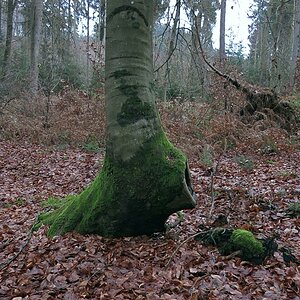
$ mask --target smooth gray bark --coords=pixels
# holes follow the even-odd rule
[[[39,57],[40,41],[41,37],[42,19],[43,4],[43,0],[33,0],[32,3],[32,24],[31,31],[30,64],[30,80],[31,78],[30,87],[30,91],[33,96],[37,96],[36,95],[38,91],[38,82],[39,72],[38,65]]]
[[[226,57],[225,46],[225,31],[226,13],[226,0],[221,0],[221,5],[220,24],[220,36],[219,43],[220,41],[219,50],[219,56],[220,62],[221,64],[225,62]]]
[[[300,1],[298,0],[294,0],[294,8],[295,12],[294,19],[293,34],[292,45],[291,66],[290,84],[292,88],[293,87],[295,83],[295,74],[297,63],[297,61],[299,57],[299,53],[300,33]]]

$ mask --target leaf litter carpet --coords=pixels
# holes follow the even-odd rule
[[[41,203],[49,197],[61,197],[73,193],[77,193],[91,181],[101,166],[103,153],[88,153],[78,149],[66,149],[60,150],[26,143],[0,141],[0,299],[180,299],[300,299],[300,277],[299,266],[292,263],[286,263],[279,252],[259,266],[254,266],[237,258],[222,257],[215,248],[204,246],[192,239],[184,243],[178,248],[181,243],[204,227],[209,227],[220,214],[226,214],[230,226],[251,230],[258,237],[278,235],[277,242],[279,246],[289,247],[296,257],[300,258],[300,218],[289,216],[284,212],[290,203],[299,202],[300,194],[300,158],[299,151],[277,154],[271,157],[259,156],[252,157],[255,166],[249,170],[243,169],[236,163],[234,151],[221,157],[212,190],[211,183],[212,179],[207,169],[196,159],[191,158],[191,170],[194,186],[198,197],[196,209],[183,212],[183,219],[179,225],[172,227],[178,216],[174,215],[169,220],[170,228],[166,233],[130,238],[109,239],[94,235],[84,236],[74,233],[48,239],[45,226],[31,234],[30,229],[40,211],[44,209]],[[212,194],[214,198],[212,218],[208,218],[212,205]]]

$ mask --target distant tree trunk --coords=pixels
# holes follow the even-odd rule
[[[193,12],[192,18],[193,22],[192,23],[191,32],[192,30],[192,38],[191,36],[192,43],[191,47],[190,70],[190,75],[191,85],[196,84],[192,82],[196,79],[201,87],[201,96],[204,97],[205,93],[205,85],[207,80],[206,71],[203,60],[201,58],[198,54],[198,38],[202,31],[203,32],[202,24],[204,23],[203,16],[204,12],[203,11],[199,11],[197,15]],[[205,37],[201,36],[202,38],[201,43],[204,39],[205,42]],[[198,26],[195,26],[197,22]]]
[[[177,30],[180,19],[181,0],[177,0],[176,5],[176,11],[174,19],[170,37],[168,50],[167,55],[167,59],[170,60],[171,57],[175,49],[175,45],[176,37]],[[163,93],[163,101],[166,101],[167,97],[167,95],[168,79],[170,70],[169,65],[169,61],[166,64],[165,72],[164,74]]]
[[[89,80],[89,75],[90,57],[90,22],[90,1],[88,0],[87,3],[87,9],[86,13],[87,21],[86,27],[87,25],[87,31],[86,48],[86,82],[88,86]]]
[[[2,5],[2,1],[0,1],[0,43],[1,43],[3,39],[2,24],[2,7],[3,9]]]
[[[163,231],[166,219],[172,213],[185,208],[193,208],[195,204],[186,157],[168,141],[162,128],[154,100],[155,94],[153,86],[154,81],[152,52],[153,4],[154,0],[114,0],[107,2],[106,70],[106,98],[107,136],[106,155],[103,168],[92,184],[79,195],[69,198],[63,207],[42,217],[42,222],[50,225],[49,231],[50,235],[62,234],[72,230],[82,233],[94,233],[106,236],[131,236],[145,234],[151,234],[158,231]]]
[[[294,22],[292,46],[291,67],[290,83],[291,87],[294,87],[295,81],[295,73],[297,65],[297,60],[299,56],[299,52],[300,34],[300,1],[298,0],[294,0],[294,9],[295,11]]]
[[[99,21],[98,30],[98,34],[99,42],[103,44],[104,44],[105,38],[105,18],[106,4],[106,0],[101,0],[99,4],[99,10],[98,15],[99,13],[99,18],[98,23]]]
[[[226,13],[226,0],[221,0],[221,5],[220,24],[220,37],[219,42],[220,40],[219,51],[219,55],[220,63],[222,64],[224,63],[226,58],[225,45],[225,31]]]
[[[262,24],[259,31],[259,41],[260,39],[259,46],[259,74],[259,81],[261,85],[265,86],[269,86],[270,84],[270,74],[269,69],[270,61],[269,56],[270,58],[270,53],[268,45],[268,38],[267,40],[268,32],[266,24]]]
[[[9,68],[11,56],[12,39],[13,33],[13,16],[15,8],[17,4],[17,0],[7,0],[7,20],[6,39],[5,48],[3,60],[3,76],[5,76],[6,75]]]
[[[72,33],[72,28],[73,24],[72,19],[72,9],[71,0],[68,0],[68,23],[67,21],[68,27],[68,41],[69,45],[71,43]]]
[[[38,66],[39,54],[40,42],[42,22],[43,0],[33,0],[32,3],[32,18],[31,41],[31,45],[30,58],[31,56],[30,65],[30,76],[31,80],[30,85],[30,91],[33,96],[37,95],[38,87],[38,81],[39,71]]]

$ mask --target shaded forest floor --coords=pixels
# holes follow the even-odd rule
[[[196,209],[184,212],[180,223],[163,234],[130,238],[108,239],[93,235],[87,236],[71,233],[51,239],[47,238],[45,226],[31,235],[30,229],[40,211],[45,209],[45,200],[51,197],[62,197],[71,193],[77,193],[91,181],[101,166],[104,153],[104,119],[95,116],[103,115],[103,104],[90,102],[82,96],[69,95],[54,103],[45,127],[45,112],[36,112],[23,116],[16,114],[19,108],[16,103],[14,115],[8,112],[1,117],[0,168],[0,299],[7,299],[205,299],[300,299],[300,267],[292,263],[287,264],[279,252],[259,266],[254,266],[237,258],[222,257],[216,248],[202,245],[192,239],[185,243],[174,253],[179,244],[200,230],[199,227],[212,226],[214,220],[221,214],[227,215],[229,226],[251,230],[258,237],[278,235],[277,242],[279,246],[289,247],[300,260],[300,219],[286,214],[286,210],[290,203],[300,202],[300,146],[299,135],[289,136],[278,128],[264,124],[264,131],[256,127],[248,127],[238,121],[234,116],[221,114],[211,117],[208,106],[201,104],[181,104],[172,102],[160,106],[163,123],[171,140],[189,156],[193,184],[198,197]],[[213,165],[218,165],[216,174],[212,178],[210,170]],[[212,194],[214,198],[213,217],[208,218],[212,205]],[[173,215],[169,220],[170,225],[177,221],[178,215]],[[8,266],[3,265],[18,254]],[[12,122],[13,117],[19,122]]]

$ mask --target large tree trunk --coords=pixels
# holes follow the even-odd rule
[[[40,40],[41,35],[42,19],[43,1],[41,0],[36,0],[32,1],[32,17],[33,15],[32,24],[31,35],[30,68],[31,81],[30,86],[30,91],[33,96],[37,95],[38,87],[38,78],[39,74],[38,63],[39,56]]]
[[[164,224],[168,216],[174,212],[186,208],[193,208],[195,204],[186,157],[179,150],[175,149],[167,139],[162,129],[157,110],[154,105],[152,54],[152,25],[153,1],[147,0],[139,1],[121,0],[107,1],[106,72],[107,144],[104,166],[94,182],[79,195],[69,199],[62,208],[43,217],[42,222],[50,225],[49,234],[54,235],[74,230],[80,233],[95,233],[105,236],[126,236],[146,234],[164,230]]]

